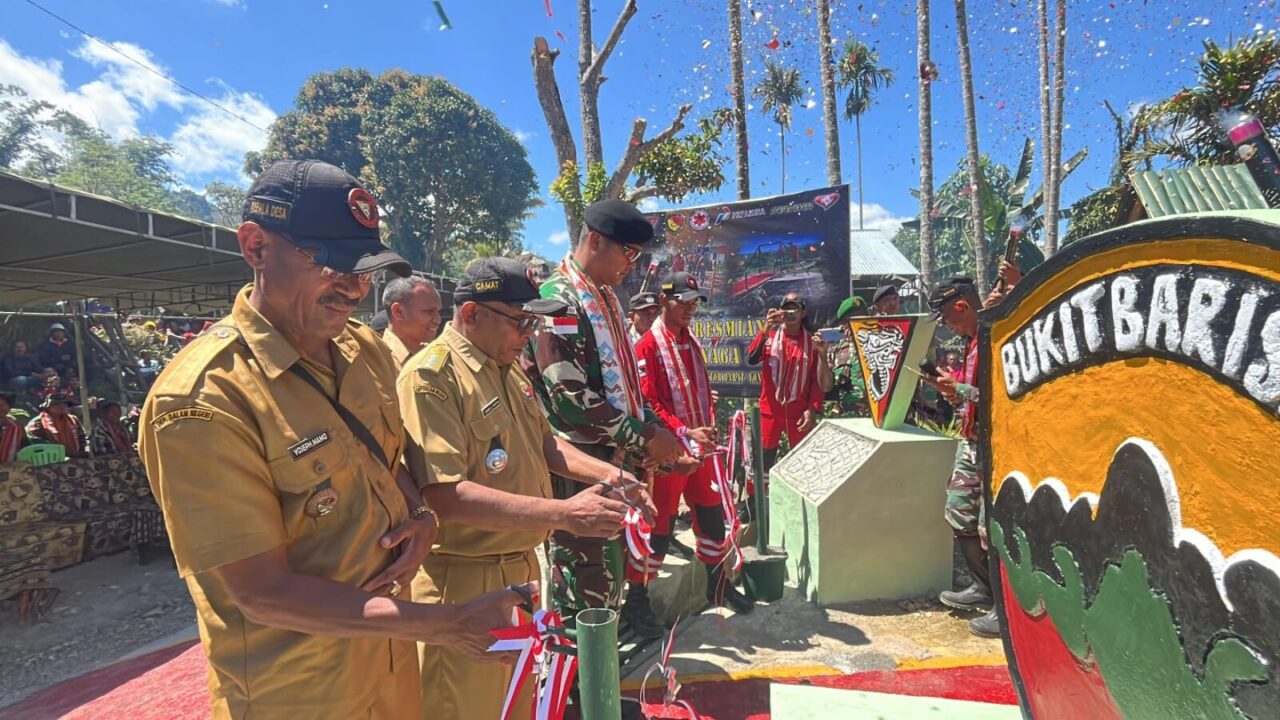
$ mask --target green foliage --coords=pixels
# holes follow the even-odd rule
[[[242,212],[247,194],[247,190],[226,183],[215,181],[206,186],[204,195],[211,209],[212,219],[215,223],[233,228],[238,227],[242,220]]]
[[[550,195],[563,205],[575,217],[581,217],[586,206],[603,198],[609,180],[603,163],[593,163],[589,166],[585,182],[581,179],[576,161],[566,161],[559,176],[550,185]],[[571,242],[576,243],[577,238],[571,238]]]
[[[1113,185],[1092,193],[1071,206],[1066,214],[1070,221],[1063,245],[1118,226],[1125,222],[1127,210],[1133,206],[1134,191],[1126,185]]]
[[[63,111],[59,111],[47,102],[28,99],[25,91],[13,85],[0,85],[0,167],[14,169],[20,157],[28,157],[37,167],[46,167],[56,162],[57,154],[43,139],[42,134],[45,130],[56,129],[71,116]]]
[[[801,83],[799,70],[795,68],[785,68],[777,62],[769,61],[766,65],[764,76],[752,91],[752,95],[761,101],[760,108],[763,113],[772,113],[772,119],[784,132],[790,128],[792,114],[792,107],[803,98],[804,92]]]
[[[874,102],[874,94],[881,89],[886,89],[893,83],[894,75],[890,68],[879,66],[879,53],[859,40],[851,38],[845,41],[844,54],[836,64],[837,76],[837,87],[849,89],[844,106],[844,116],[848,121],[859,117],[869,109]]]
[[[273,122],[266,149],[246,156],[245,171],[254,174],[273,159],[291,157],[317,158],[340,166],[370,185],[383,206],[390,244],[419,270],[439,271],[464,265],[479,252],[518,253],[521,246],[520,227],[527,211],[536,204],[537,183],[525,149],[495,115],[447,81],[393,70],[376,77],[366,70],[349,68],[310,76],[299,91],[294,109]]]
[[[731,110],[720,109],[698,122],[699,131],[658,144],[641,158],[635,169],[638,184],[642,186],[651,185],[656,189],[656,194],[673,202],[682,202],[688,194],[709,192],[718,189],[724,182],[723,168],[729,160],[720,151],[723,145],[723,130],[731,119]]]
[[[981,159],[981,180],[978,191],[983,193],[984,239],[992,265],[992,275],[1003,257],[1011,228],[1016,223],[1023,227],[1022,238],[1016,250],[1017,263],[1024,273],[1045,260],[1037,241],[1043,229],[1043,188],[1028,194],[1034,155],[1033,143],[1029,138],[1025,143],[1015,172],[1001,164],[993,164],[985,155]],[[976,254],[972,245],[969,194],[971,189],[966,160],[961,159],[955,171],[939,188],[935,196],[933,223],[935,247],[936,277],[973,273],[976,267]],[[919,263],[918,232],[919,218],[906,222],[893,239],[895,246],[914,262]],[[1086,157],[1088,149],[1082,149],[1063,164],[1063,178],[1069,175]]]
[[[1226,134],[1225,116],[1228,111],[1239,111],[1250,114],[1260,120],[1271,137],[1280,134],[1280,38],[1273,31],[1244,38],[1227,47],[1222,47],[1212,40],[1204,40],[1205,51],[1198,62],[1196,86],[1184,88],[1170,98],[1144,109],[1137,118],[1140,128],[1153,136],[1129,155],[1130,164],[1162,156],[1178,164],[1233,164],[1239,160]]]

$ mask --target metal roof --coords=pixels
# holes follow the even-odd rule
[[[95,298],[120,310],[158,306],[195,313],[229,306],[240,287],[253,277],[240,255],[235,231],[196,220],[150,211],[119,201],[0,171],[0,304],[18,307],[46,304],[63,300]]]
[[[894,276],[906,278],[919,276],[919,271],[891,242],[892,235],[887,230],[877,229],[852,229],[850,235],[850,275],[854,277],[863,276]]]
[[[1268,205],[1244,164],[1222,166],[1193,166],[1155,171],[1140,171],[1133,174],[1131,182],[1150,218],[1190,213],[1233,210],[1266,209]]]

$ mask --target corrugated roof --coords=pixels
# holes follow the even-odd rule
[[[1149,216],[1153,218],[1190,213],[1233,210],[1266,209],[1268,205],[1244,164],[1223,166],[1194,166],[1157,171],[1141,171],[1133,174],[1131,182]]]
[[[919,275],[919,270],[891,243],[891,234],[882,229],[852,229],[850,236],[850,276],[888,276],[915,277]]]

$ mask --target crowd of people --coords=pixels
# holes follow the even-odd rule
[[[229,317],[205,330],[159,374],[141,414],[139,449],[166,521],[177,565],[196,602],[215,717],[286,714],[483,718],[500,716],[514,671],[490,651],[491,632],[535,611],[542,590],[568,625],[585,608],[617,609],[638,634],[655,638],[664,632],[648,601],[648,583],[663,564],[682,499],[689,509],[709,602],[746,614],[754,606],[725,572],[732,470],[724,467],[725,428],[716,428],[715,396],[692,320],[705,296],[689,273],[671,272],[654,291],[631,298],[628,315],[615,292],[653,238],[653,228],[631,204],[609,199],[587,206],[574,249],[543,283],[515,258],[489,257],[469,264],[452,296],[452,319],[443,326],[440,294],[379,240],[377,202],[352,176],[324,162],[287,160],[270,165],[250,189],[237,239],[255,280],[238,294]],[[839,392],[839,352],[805,330],[805,300],[793,294],[771,312],[750,354],[762,367],[763,446],[774,458],[783,436],[794,444],[818,423],[828,393]],[[387,327],[381,333],[348,319],[383,270],[400,275],[383,289]],[[930,299],[947,324],[968,331],[967,292]],[[934,378],[941,392],[958,399],[973,383],[968,362],[960,375]],[[636,555],[622,534],[643,524],[651,528],[649,553]],[[512,698],[517,717],[530,712],[534,683],[523,683]],[[552,586],[542,589],[537,549],[546,543]],[[841,314],[862,310],[852,299]]]

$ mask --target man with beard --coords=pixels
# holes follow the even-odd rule
[[[335,166],[315,161],[284,160],[269,165],[249,191],[236,238],[255,279],[237,295],[230,316],[187,345],[157,378],[140,417],[139,451],[165,520],[177,567],[194,601],[209,671],[212,717],[395,717],[418,715],[421,701],[415,641],[441,644],[486,658],[492,629],[507,626],[523,595],[511,589],[490,593],[461,606],[431,606],[400,599],[437,536],[434,519],[399,460],[405,437],[395,396],[395,366],[386,348],[371,330],[348,319],[370,288],[374,273],[385,269],[408,276],[411,266],[379,241],[377,201],[356,180]]]
[[[441,322],[442,303],[439,293],[429,280],[414,275],[406,278],[396,278],[389,281],[383,291],[382,302],[386,309],[389,326],[381,336],[390,349],[397,368],[402,368],[408,359],[428,343],[434,340]]]
[[[963,420],[961,441],[958,445],[953,474],[948,484],[944,517],[952,527],[974,581],[961,591],[943,591],[938,598],[944,605],[961,610],[984,610],[993,604],[987,559],[981,464],[976,433],[978,350],[977,334],[980,305],[976,284],[968,277],[953,277],[937,285],[931,293],[928,303],[936,318],[958,335],[967,339],[967,351],[960,375],[954,375],[944,370],[938,376],[922,375],[923,379],[936,388],[948,402],[958,406]],[[1003,288],[992,293],[984,306],[994,305],[1020,280],[1021,274],[1016,266],[1002,261],[999,274]],[[969,629],[973,634],[983,637],[998,637],[1000,633],[998,617],[993,607],[984,615],[969,622]]]
[[[613,290],[627,276],[653,234],[653,227],[633,205],[613,198],[596,202],[584,210],[584,229],[573,251],[541,288],[541,297],[568,305],[566,316],[548,318],[532,339],[522,361],[555,434],[590,455],[621,467],[672,463],[684,450],[644,401],[622,307]],[[550,557],[554,567],[553,599],[566,617],[588,607],[618,607],[624,582],[622,543],[617,539],[582,538],[562,529],[552,535]],[[650,638],[662,636],[662,627],[653,616],[645,586],[632,584],[621,615],[636,632]],[[585,487],[557,475],[552,480],[556,498],[569,498]]]
[[[752,364],[763,363],[760,403],[761,421],[761,436],[765,474],[776,462],[782,434],[786,434],[790,447],[794,447],[815,427],[821,416],[824,393],[822,378],[830,375],[824,345],[808,334],[804,323],[807,313],[805,303],[795,291],[785,295],[779,307],[768,311],[765,326],[748,347],[748,362]]]
[[[722,575],[727,546],[725,522],[719,488],[729,477],[716,478],[723,458],[711,456],[718,448],[711,388],[702,347],[689,328],[700,301],[708,300],[689,273],[679,272],[666,276],[661,283],[662,313],[636,348],[642,392],[670,430],[689,444],[691,455],[678,460],[673,472],[658,475],[654,481],[654,503],[658,513],[651,535],[652,553],[645,568],[629,563],[627,574],[632,586],[645,584],[658,574],[672,539],[672,523],[682,496],[691,509],[696,546],[695,553],[707,572],[707,600],[713,604],[728,607],[739,613],[749,613],[754,605]]]

